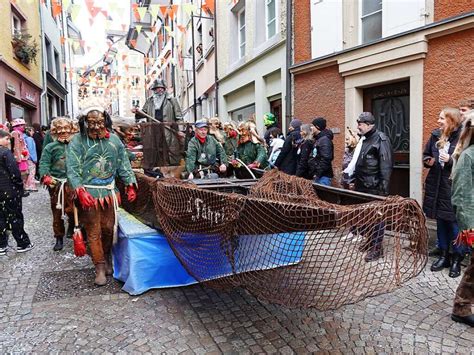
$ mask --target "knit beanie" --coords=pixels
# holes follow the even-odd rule
[[[301,120],[300,120],[296,118],[294,119],[290,122],[290,126],[294,129],[296,129],[300,128],[302,124]]]
[[[322,117],[318,117],[314,119],[313,119],[312,123],[319,131],[323,131],[326,127],[326,119]]]

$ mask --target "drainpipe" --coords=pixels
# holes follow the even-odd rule
[[[43,90],[40,96],[40,106],[41,104],[40,113],[40,125],[44,124],[48,124],[48,120],[46,112],[46,104],[42,104],[47,91],[46,74],[45,63],[47,63],[47,59],[45,62],[45,40],[43,28],[43,16],[42,3],[40,0],[39,5],[40,21],[41,35],[42,57],[42,74]]]
[[[291,119],[292,113],[292,97],[291,88],[292,90],[291,81],[292,77],[288,67],[292,64],[292,55],[293,33],[292,29],[293,17],[293,0],[287,0],[287,24],[286,31],[287,29],[286,42],[286,96],[285,100],[286,114],[286,127],[289,127],[289,123]]]
[[[214,4],[214,47],[215,69],[215,116],[219,116],[218,94],[218,85],[219,87],[218,78],[218,61],[217,48],[218,50],[217,43],[217,1],[215,1]]]
[[[197,121],[197,107],[196,88],[196,76],[195,55],[195,44],[194,23],[194,14],[195,13],[191,12],[191,20],[192,40],[192,50],[193,70],[193,103],[194,121]]]

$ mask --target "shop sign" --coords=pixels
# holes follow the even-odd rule
[[[6,92],[12,95],[16,95],[16,89],[14,85],[8,82],[6,82]]]
[[[36,93],[28,90],[26,86],[27,85],[21,85],[21,99],[30,103],[36,105]]]

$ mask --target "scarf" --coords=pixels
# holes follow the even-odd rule
[[[353,176],[353,175],[355,171],[356,164],[360,154],[363,142],[366,138],[366,136],[362,136],[357,145],[354,151],[353,156],[349,164],[346,169],[345,168],[343,172],[349,175],[349,176]]]
[[[198,135],[195,136],[200,143],[203,144],[205,143],[207,137],[201,137]]]

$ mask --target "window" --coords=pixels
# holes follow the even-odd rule
[[[245,56],[246,35],[245,30],[245,8],[244,8],[238,12],[238,28],[239,48],[239,58],[241,58]]]
[[[362,0],[361,4],[362,6],[361,27],[362,39],[362,43],[366,43],[380,38],[382,37],[382,0]]]
[[[46,69],[49,73],[53,74],[54,67],[53,65],[52,56],[52,52],[51,43],[45,36],[45,48],[47,59],[47,63]]]
[[[276,23],[277,25],[276,16],[276,0],[265,0],[266,2],[266,38],[268,39],[272,37],[276,34]]]
[[[137,98],[135,98],[131,100],[132,107],[140,107],[140,100]]]
[[[61,72],[60,63],[59,54],[55,49],[54,51],[54,57],[56,72],[56,79],[60,80],[61,76]]]
[[[22,22],[20,18],[15,14],[13,12],[12,17],[12,35],[17,35],[21,34],[22,30]]]

